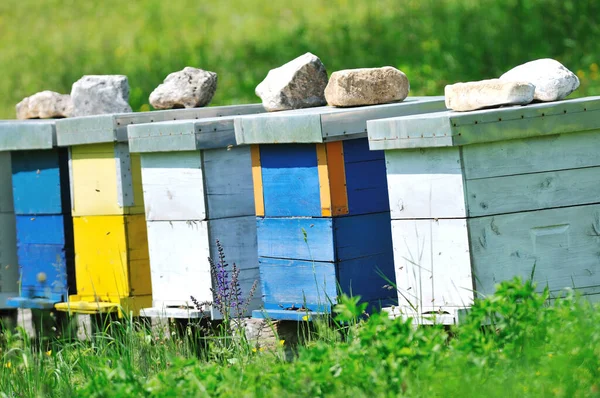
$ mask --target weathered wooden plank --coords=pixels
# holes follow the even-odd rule
[[[347,189],[346,188],[346,178],[344,160],[344,152],[343,145],[344,141],[338,141],[334,142],[325,143],[327,155],[327,171],[330,188],[331,200],[331,211],[333,216],[345,215],[349,213]],[[323,191],[321,187],[321,193],[323,196]]]
[[[69,216],[57,215],[40,215],[36,216],[26,215],[17,215],[16,220],[17,240],[18,244],[45,244],[60,245],[64,246],[66,244],[65,237],[64,218]]]
[[[207,208],[208,206],[208,218],[214,219],[252,215],[255,213],[254,194],[252,175],[252,160],[249,146],[206,150],[202,151],[202,156]]]
[[[264,195],[262,177],[262,171],[260,157],[260,147],[257,145],[251,145],[252,174],[255,206],[255,212],[256,216],[264,216],[265,214]]]
[[[322,212],[321,208],[316,149],[314,145],[288,144],[290,145],[261,145],[260,150],[265,211],[265,216],[321,216]]]
[[[600,204],[545,210],[470,219],[468,222],[472,253],[474,278],[477,291],[482,294],[492,294],[496,283],[518,276],[527,279],[532,275],[540,290],[548,286],[553,293],[565,288],[585,288],[600,285],[600,263],[598,259],[598,246],[600,242]]]
[[[331,218],[257,218],[258,255],[262,257],[285,258],[312,261],[335,261],[335,254],[334,241]]]
[[[334,263],[276,259],[259,257],[260,272],[265,308],[278,308],[282,309],[297,308],[307,308],[313,310],[320,310],[329,309],[331,302],[335,303],[337,299],[337,287],[335,268]]]
[[[21,270],[21,295],[24,297],[42,297],[51,299],[57,302],[67,299],[67,261],[73,261],[67,259],[64,245],[44,244],[18,244],[18,252],[19,266]]]
[[[318,143],[323,142],[321,131],[321,116],[318,114],[314,114],[283,112],[265,114],[248,116],[243,116],[236,118],[234,123],[235,129],[236,141],[238,145],[245,144],[296,143]]]
[[[466,187],[468,199],[468,212],[470,216],[482,216],[551,208],[594,203],[600,202],[600,167],[587,168],[518,175],[472,180],[466,181]]]
[[[0,284],[0,293],[11,293],[18,292],[19,267],[18,267],[16,243],[16,237],[15,216],[11,213],[0,213],[0,277],[2,281]],[[3,305],[0,301],[0,309],[2,304]]]
[[[201,165],[201,154],[197,151],[169,153],[146,153],[141,155],[142,174],[146,214],[148,221],[169,220],[202,220],[206,219],[203,173]]]
[[[0,213],[10,213],[14,212],[12,185],[11,162],[11,152],[0,152]]]
[[[336,253],[336,260],[341,261],[360,258],[379,254],[388,255],[391,261],[392,255],[392,241],[390,219],[390,212],[379,213],[344,217],[337,217],[333,219],[334,233]],[[387,272],[386,268],[382,268],[382,271]]]
[[[464,197],[463,178],[459,152],[458,148],[431,148],[418,150],[400,150],[386,151],[386,160],[390,207],[392,219],[435,218],[454,218],[466,216],[466,208]]]
[[[63,200],[63,189],[67,191],[69,186],[61,187],[59,156],[58,148],[46,150],[37,150],[15,151],[12,155],[12,181],[15,213],[24,215],[45,214],[60,214],[63,210],[62,206]]]
[[[356,139],[346,140],[342,142],[344,154],[344,159],[346,163],[361,162],[370,161],[381,160],[385,159],[385,155],[384,151],[372,151],[369,149],[368,138],[360,138]]]
[[[596,166],[600,166],[600,160],[597,149],[600,145],[600,130],[594,130],[585,132],[537,137],[464,146],[462,150],[465,178],[470,179],[484,178],[558,170]]]
[[[558,134],[594,130],[600,128],[600,97],[588,97],[547,103],[534,104],[522,107],[512,107],[482,110],[473,112],[442,112],[433,114],[369,121],[368,125],[371,149],[397,149],[422,148],[436,146],[456,146]]]
[[[396,288],[394,287],[395,279],[395,273],[391,246],[389,253],[376,254],[350,260],[342,261],[337,264],[337,276],[340,288],[342,292],[348,295],[361,297],[361,302],[379,302],[383,305],[392,305],[397,304],[398,298]]]
[[[136,214],[124,216],[125,222],[128,265],[128,275],[130,294],[131,296],[152,295],[151,284],[150,265],[147,228],[145,217],[143,214]]]
[[[471,305],[473,300],[473,283],[472,279],[467,224],[466,219],[438,220],[392,220],[392,231],[394,246],[394,259],[399,303],[400,307],[416,307],[420,313],[441,310],[452,307],[463,307]],[[489,267],[495,267],[495,261],[488,261]]]
[[[25,150],[50,149],[56,146],[55,120],[11,120],[9,121],[0,121],[0,151]]]

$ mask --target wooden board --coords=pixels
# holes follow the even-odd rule
[[[475,179],[524,174],[587,167],[600,166],[600,159],[597,148],[600,147],[600,135],[597,129],[590,132],[573,133],[547,136],[464,146],[462,151],[465,179]]]
[[[13,293],[18,292],[18,287],[19,271],[17,259],[15,218],[14,214],[8,213],[0,213],[0,293]]]
[[[206,220],[203,174],[200,152],[152,153],[146,153],[142,155],[142,174],[146,214],[148,221],[170,220],[174,221],[181,220]]]
[[[286,145],[260,145],[260,151],[263,191],[265,207],[265,215],[274,217],[283,216],[312,216],[319,217],[322,213],[320,198],[319,177],[318,173],[316,147],[312,144],[290,144]]]
[[[282,258],[312,261],[335,261],[335,253],[332,218],[257,218],[258,255],[262,257]]]
[[[0,152],[0,213],[10,213],[14,212],[13,201],[12,188],[11,165],[11,156],[10,152]]]
[[[78,295],[85,301],[93,300],[95,296],[102,301],[110,301],[116,297],[127,297],[133,294],[140,295],[146,295],[151,292],[145,220],[141,214],[130,216],[104,216],[74,217],[74,226],[76,273]]]
[[[260,272],[265,308],[274,309],[300,308],[304,307],[314,310],[328,310],[331,302],[335,303],[337,298],[337,287],[335,268],[334,264],[329,262],[319,262],[265,258],[259,258],[260,266]]]
[[[71,147],[71,175],[73,211],[73,216],[140,214],[144,213],[143,196],[141,181],[141,168],[139,155],[135,154],[123,157],[123,143],[117,148],[114,143],[106,143]],[[129,192],[134,194],[133,201],[124,195]],[[133,203],[133,206],[121,206]]]
[[[453,307],[464,307],[472,304],[473,296],[473,286],[470,262],[470,254],[466,219],[441,219],[439,220],[392,220],[392,231],[394,247],[394,260],[396,272],[396,281],[399,291],[399,306],[404,307],[417,307],[420,312],[433,311]],[[488,264],[493,267],[495,262],[489,260]]]
[[[251,153],[249,146],[204,150],[202,156],[206,197],[206,201],[208,208],[208,219],[215,219],[254,215],[255,211]]]
[[[49,150],[17,151],[12,154],[12,182],[14,199],[15,213],[24,215],[37,214],[60,214],[63,210],[63,191],[68,192],[69,186],[61,187],[61,168],[58,148]],[[67,158],[62,158],[65,163]]]
[[[346,184],[349,210],[349,215],[353,215],[382,212],[389,211],[389,205],[388,188],[386,176],[386,166],[384,160],[375,160],[372,161],[345,163]]]
[[[466,188],[468,200],[468,212],[471,217],[510,213],[559,207],[596,203],[600,202],[600,167],[584,168],[527,174],[472,180],[466,181]]]
[[[48,244],[65,246],[66,242],[65,236],[65,222],[64,218],[70,216],[56,215],[48,215],[30,216],[16,215],[17,240],[18,244]]]
[[[398,300],[397,292],[394,286],[395,282],[395,278],[394,265],[392,251],[388,253],[376,254],[350,260],[341,261],[337,265],[337,278],[341,291],[346,294],[352,296],[361,296],[361,302],[378,302],[385,306],[397,304]]]
[[[600,204],[536,211],[498,216],[477,218],[468,220],[475,282],[477,291],[483,294],[493,293],[495,284],[516,276],[529,278],[535,265],[534,279],[540,290],[547,285],[554,294],[564,288],[575,288],[600,292],[600,262],[598,258],[598,246],[600,242]]]
[[[453,218],[466,217],[462,171],[459,152],[459,148],[430,148],[426,149],[385,151],[391,215],[392,219],[437,218]]]
[[[18,244],[18,255],[21,279],[21,296],[26,297],[48,298],[57,302],[65,300],[67,296],[67,256],[64,245],[48,244]]]
[[[374,255],[383,254],[388,255],[391,260],[392,252],[392,240],[390,220],[390,212],[372,214],[333,218],[336,259],[341,261],[359,258]]]

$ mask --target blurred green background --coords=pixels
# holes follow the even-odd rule
[[[572,97],[600,94],[599,66],[600,62],[600,0],[594,0],[303,0],[289,1],[223,0],[217,1],[183,0],[120,1],[116,0],[1,0],[0,5],[0,118],[15,118],[14,105],[23,98],[43,89],[69,93],[73,82],[85,74],[126,74],[131,87],[130,102],[134,111],[149,110],[148,95],[170,73],[189,65],[217,72],[219,76],[218,89],[211,105],[259,102],[253,91],[268,71],[308,51],[320,56],[329,73],[340,69],[391,65],[403,70],[411,81],[411,95],[442,95],[444,85],[455,82],[496,77],[517,64],[538,58],[549,57],[557,59],[579,75],[581,86]]]

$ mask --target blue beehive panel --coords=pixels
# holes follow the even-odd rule
[[[392,257],[393,253],[393,249],[390,214],[389,212],[378,213],[346,217],[337,217],[333,219],[334,225],[336,255],[336,259],[342,261],[374,255],[385,254]],[[393,275],[393,267],[391,271]]]
[[[368,146],[368,140],[364,139],[352,140],[344,141],[344,162],[349,211],[349,215],[353,215],[380,212],[389,211],[389,201],[384,151],[369,151]]]
[[[388,305],[397,304],[398,295],[395,287],[395,276],[393,258],[386,253],[367,256],[367,257],[339,262],[337,265],[337,275],[341,291],[349,295],[357,296],[361,296],[361,301],[373,303],[379,302]]]
[[[321,216],[320,190],[317,163],[316,146],[312,144],[287,144],[285,145],[260,145],[260,153],[265,213],[266,217],[291,216]]]
[[[257,218],[258,255],[262,257],[280,258],[313,261],[335,261],[334,239],[331,218]]]
[[[40,297],[52,299],[58,302],[66,299],[68,282],[67,279],[67,270],[70,264],[67,264],[68,258],[73,256],[65,254],[64,245],[19,244],[18,249],[19,264],[21,271],[21,296],[29,298]]]
[[[266,309],[306,308],[317,311],[329,310],[330,301],[336,302],[337,292],[337,287],[334,263],[264,258],[259,258],[260,270],[260,276],[263,290],[263,300]]]
[[[60,215],[20,215],[16,216],[17,234],[17,244],[51,244],[64,246],[68,239],[65,234],[65,217],[71,217]]]
[[[12,153],[12,174],[14,205],[16,214],[60,214],[63,210],[65,199],[63,192],[69,192],[69,184],[61,184],[61,168],[68,167],[67,159],[63,151],[56,149],[46,150],[16,151]],[[71,207],[67,204],[66,209]]]

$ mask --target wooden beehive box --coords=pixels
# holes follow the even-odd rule
[[[55,303],[66,299],[69,289],[74,293],[73,246],[72,221],[70,210],[70,192],[68,178],[68,161],[67,150],[56,148],[55,120],[32,120],[30,121],[7,121],[0,124],[0,151],[11,151],[12,192],[16,222],[16,234],[18,265],[20,270],[20,294],[9,298],[8,305],[12,307],[47,309],[53,308]]]
[[[7,300],[12,296],[18,295],[19,291],[18,286],[19,273],[18,268],[16,244],[16,232],[14,211],[12,193],[11,170],[11,159],[10,152],[0,152],[0,311],[4,312],[8,308],[7,304]],[[4,123],[0,121],[0,126]]]
[[[386,305],[394,293],[384,286],[394,280],[388,194],[383,151],[369,151],[365,125],[368,119],[430,112],[444,109],[442,97],[415,97],[399,103],[357,108],[340,108],[322,107],[242,117],[235,119],[237,144],[252,144],[253,180],[256,207],[258,250],[264,309],[253,313],[254,317],[297,320],[313,312],[329,312],[340,292],[359,296],[372,306]]]
[[[128,130],[131,151],[141,155],[142,176],[148,233],[153,296],[153,305],[143,310],[144,315],[153,317],[194,318],[209,314],[213,319],[222,317],[215,307],[207,306],[204,311],[197,310],[191,301],[191,296],[201,302],[215,302],[211,289],[218,289],[213,284],[208,257],[218,261],[217,240],[222,244],[230,270],[234,263],[241,269],[240,278],[242,292],[245,298],[258,276],[258,267],[250,150],[250,146],[236,146],[232,115],[265,112],[261,104],[217,108],[206,108],[208,117],[199,112],[195,120],[183,120],[130,126]],[[260,292],[256,292],[249,309],[259,308]],[[210,117],[220,108],[220,117]]]
[[[444,321],[455,322],[459,310],[470,306],[475,296],[492,294],[497,283],[518,276],[529,278],[532,274],[540,289],[548,286],[552,294],[558,294],[562,289],[571,287],[594,299],[600,291],[600,264],[597,257],[600,238],[600,96],[580,99],[463,113],[449,112],[372,121],[368,125],[371,150],[385,150],[392,219],[396,279],[401,291],[400,304],[405,313],[419,316],[429,313],[447,314]],[[411,307],[419,309],[415,315]]]

